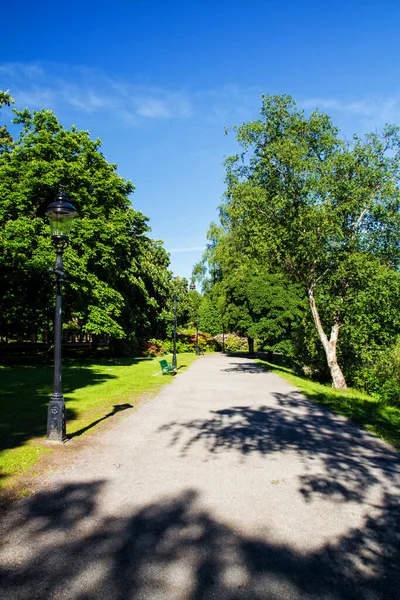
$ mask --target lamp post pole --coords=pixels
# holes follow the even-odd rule
[[[64,272],[63,257],[63,253],[68,241],[73,218],[75,217],[75,209],[68,201],[68,196],[64,193],[60,191],[57,195],[54,202],[49,205],[46,213],[49,219],[52,233],[52,241],[56,248],[56,259],[54,272],[56,279],[56,296],[54,330],[54,366],[53,391],[48,407],[47,430],[47,440],[62,443],[66,441],[66,412],[64,399],[61,386],[61,360],[62,326],[62,285]]]
[[[173,349],[172,366],[175,370],[177,367],[177,357],[176,348],[177,326],[177,308],[178,298],[175,296],[173,299],[174,322],[173,344]]]
[[[196,355],[199,355],[198,336],[198,332],[199,318],[197,315],[196,320]]]
[[[47,439],[53,441],[62,442],[66,441],[66,412],[64,399],[61,389],[61,344],[62,322],[62,286],[64,270],[63,263],[63,246],[56,247],[57,254],[54,272],[56,277],[56,297],[54,327],[54,363],[53,392],[48,407],[47,430]]]

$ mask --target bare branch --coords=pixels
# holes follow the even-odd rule
[[[315,284],[317,284],[320,280],[324,278],[326,274],[330,271],[330,268],[327,268],[320,276],[319,275],[315,281]]]
[[[357,231],[365,215],[368,211],[370,207],[370,205],[373,200],[375,196],[375,195],[380,188],[380,186],[376,185],[375,189],[372,194],[367,204],[358,217],[353,228],[353,232],[351,237],[351,241],[354,241]]]

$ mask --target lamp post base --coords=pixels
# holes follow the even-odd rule
[[[47,433],[47,440],[62,443],[67,442],[66,429],[66,410],[63,396],[55,398],[51,397],[48,408]]]

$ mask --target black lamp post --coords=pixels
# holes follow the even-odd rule
[[[56,298],[54,332],[54,369],[53,392],[49,403],[47,425],[47,439],[51,441],[62,442],[66,441],[66,414],[64,398],[61,389],[61,341],[62,319],[62,286],[64,271],[62,254],[68,243],[70,231],[73,219],[76,215],[75,209],[69,202],[69,198],[63,191],[59,191],[54,200],[47,208],[46,214],[49,218],[53,243],[57,253],[54,272],[56,279]]]
[[[195,351],[196,355],[199,355],[198,337],[198,329],[199,321],[199,317],[197,314],[196,318],[196,322],[195,320],[196,326],[196,349]]]
[[[177,367],[177,361],[176,348],[177,326],[177,308],[179,300],[177,296],[174,296],[173,301],[174,323],[173,345],[173,349],[172,366],[175,370]]]

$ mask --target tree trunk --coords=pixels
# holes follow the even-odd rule
[[[95,334],[93,334],[92,337],[91,347],[91,351],[94,353],[96,353],[98,349],[99,340],[99,336]]]
[[[254,356],[254,339],[248,336],[248,344],[249,356],[252,357]]]
[[[317,330],[325,352],[332,379],[332,386],[337,389],[346,389],[347,385],[343,374],[337,360],[337,354],[336,349],[340,326],[339,322],[334,323],[331,329],[330,340],[327,336],[324,331],[316,305],[314,295],[314,287],[310,286],[308,289],[308,294],[310,306],[314,321]]]

